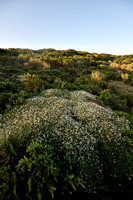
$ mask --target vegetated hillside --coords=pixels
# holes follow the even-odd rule
[[[89,199],[94,192],[94,197],[98,199],[104,198],[111,199],[115,199],[117,194],[120,197],[131,198],[132,178],[132,148],[127,140],[128,136],[124,135],[122,130],[132,131],[130,121],[124,116],[118,117],[109,107],[105,106],[93,95],[84,91],[68,91],[56,89],[49,89],[44,91],[38,96],[27,99],[25,103],[21,106],[16,106],[2,117],[2,124],[0,138],[0,155],[1,161],[0,176],[0,180],[2,192],[0,193],[1,199],[31,199],[43,199],[47,194],[47,199],[51,199],[51,196],[56,199],[60,200],[64,198],[75,199],[76,194],[75,190],[79,191]]]
[[[24,49],[0,49],[0,113],[7,109],[10,109],[13,105],[22,103],[26,97],[31,96],[38,92],[51,88],[56,88],[72,90],[84,90],[90,93],[98,96],[107,104],[113,109],[117,110],[121,110],[130,113],[132,112],[133,102],[133,55],[119,56],[112,55],[108,54],[99,54],[95,53],[91,54],[86,52],[82,52],[73,50],[65,50],[59,51],[52,49],[44,49],[36,51],[32,50]]]
[[[104,54],[89,53],[72,50],[57,51],[53,49],[44,49],[36,51],[25,49],[0,49],[0,136],[0,199],[37,199],[52,198],[60,200],[65,199],[71,200],[79,197],[79,193],[83,195],[84,199],[116,199],[116,195],[120,199],[130,199],[133,197],[132,188],[133,184],[132,180],[133,158],[132,152],[133,144],[133,55],[119,56]]]

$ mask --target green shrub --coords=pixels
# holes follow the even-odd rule
[[[100,80],[101,82],[101,79],[99,71],[94,71],[96,72],[92,72],[91,76],[91,80],[95,83],[99,82]]]
[[[59,78],[57,77],[54,82],[54,83],[56,87],[56,88],[60,89],[64,89],[66,85],[66,82],[62,81],[61,78]]]
[[[114,117],[116,117],[120,116],[120,117],[124,116],[130,121],[130,125],[129,123],[131,129],[130,130],[128,129],[123,129],[122,132],[123,134],[121,135],[125,138],[125,142],[127,146],[130,150],[133,150],[133,130],[132,132],[133,126],[133,117],[132,113],[131,115],[125,112],[121,111],[114,111],[113,113]]]
[[[130,115],[127,113],[123,111],[116,111],[116,109],[113,113],[114,118],[115,117],[116,117],[120,116],[118,117],[126,116],[129,120]]]
[[[124,111],[130,113],[133,106],[133,88],[130,86],[124,83],[116,81],[112,82],[112,81],[108,84],[109,94],[109,103],[111,107],[115,110],[119,110]]]
[[[89,86],[91,93],[95,95],[99,96],[100,93],[102,89],[97,85],[92,83],[90,83]]]
[[[40,58],[32,57],[29,59],[29,63],[25,63],[28,65],[29,69],[34,70],[40,70],[49,69],[50,67],[50,65],[46,63],[46,62],[41,60]]]
[[[99,96],[100,100],[101,100],[106,104],[108,104],[109,97],[108,96],[108,91],[110,90],[102,90],[100,93],[100,98]]]
[[[0,135],[0,199],[2,200],[11,199],[15,199],[13,187],[15,182],[14,178],[15,172],[15,167],[18,163],[18,162],[22,157],[24,154],[27,147],[27,145],[29,142],[29,134],[28,134],[26,126],[22,129],[21,135],[17,134],[13,135],[13,134],[7,136],[4,132],[1,132]]]
[[[28,96],[28,93],[24,91],[20,91],[18,94],[16,93],[12,95],[9,99],[9,104],[14,105],[22,104],[24,100],[24,98]]]
[[[108,94],[109,98],[109,105],[113,108],[111,109],[128,112],[129,111],[127,103],[127,100],[124,98],[123,100],[119,95],[112,93],[109,92],[109,96]]]
[[[9,92],[7,93],[12,92],[13,93],[17,91],[17,87],[16,86],[13,82],[7,81],[3,82],[0,82],[0,89],[1,93],[4,92]]]
[[[125,142],[130,150],[133,151],[133,131],[126,129],[124,129],[122,130],[123,134],[123,138],[124,136],[126,141]]]
[[[80,186],[84,187],[83,185],[83,181],[81,177],[81,171],[83,164],[80,160],[78,160],[72,155],[72,151],[71,147],[66,146],[65,148],[56,146],[56,148],[49,146],[46,147],[39,143],[32,141],[27,148],[25,154],[19,161],[18,156],[15,160],[15,153],[12,157],[14,166],[12,166],[12,172],[8,170],[4,176],[6,178],[5,185],[3,185],[3,191],[1,195],[3,198],[6,194],[6,199],[36,199],[40,200],[45,198],[48,199],[54,198],[54,196],[60,195],[64,192],[76,190]],[[3,174],[6,167],[4,165]],[[10,168],[11,167],[11,163],[9,163]]]
[[[121,80],[121,79],[120,75],[116,72],[112,71],[109,71],[105,72],[105,79],[106,81],[113,80]]]
[[[8,102],[9,99],[12,95],[12,93],[6,93],[4,92],[0,94],[0,113],[4,111],[7,107],[6,104],[7,106]]]
[[[30,96],[27,92],[22,90],[23,91],[21,91],[18,93],[13,93],[15,94],[9,93],[1,93],[0,96],[0,112],[4,112],[5,110],[7,111],[11,109],[14,105],[19,105],[23,103],[26,98]]]
[[[66,89],[67,89],[71,91],[80,89],[79,88],[76,84],[72,83],[66,83],[65,88]]]
[[[103,89],[106,89],[107,87],[107,82],[105,81],[102,81],[98,82],[99,87]]]
[[[41,83],[41,79],[39,78],[40,77],[34,74],[31,74],[27,73],[27,74],[22,76],[22,82],[23,82],[25,86],[27,91],[30,92],[35,92],[40,91],[42,82]]]

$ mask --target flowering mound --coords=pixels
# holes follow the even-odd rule
[[[73,156],[78,159],[83,160],[84,164],[82,171],[82,176],[85,182],[86,188],[95,190],[101,183],[103,179],[103,170],[107,172],[112,177],[117,177],[124,173],[124,174],[128,172],[128,168],[123,163],[127,158],[128,154],[126,154],[122,145],[123,144],[122,133],[122,129],[129,129],[129,121],[124,117],[119,117],[115,118],[112,111],[108,108],[103,107],[96,103],[96,97],[84,91],[75,91],[73,92],[50,89],[43,92],[39,96],[28,99],[26,103],[19,107],[15,107],[10,113],[3,115],[2,130],[0,136],[4,140],[11,136],[20,140],[28,134],[30,135],[30,141],[33,140],[40,143],[44,146],[50,145],[56,147],[69,145],[73,147]],[[109,165],[106,165],[106,160]],[[120,167],[123,164],[123,169]],[[103,161],[105,165],[103,167]],[[128,174],[128,178],[130,178]]]

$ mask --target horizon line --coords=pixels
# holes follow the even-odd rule
[[[125,55],[129,56],[127,55],[133,55],[133,53],[129,54],[131,53],[127,54],[120,54],[106,53],[105,52],[99,53],[95,52],[91,52],[84,50],[79,50],[71,48],[69,49],[57,49],[49,47],[50,48],[43,48],[37,49],[39,48],[35,49],[29,48],[24,47],[26,48],[16,47],[0,47],[0,49],[24,49],[36,51],[41,50],[46,50],[44,49],[48,50],[46,49],[52,49],[56,51],[62,51],[73,50],[79,52],[77,51],[84,52],[91,54],[95,54],[93,53],[100,54],[105,54],[117,56],[127,56]]]

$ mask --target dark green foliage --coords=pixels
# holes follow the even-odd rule
[[[8,102],[6,105],[7,108],[9,109],[13,107],[15,105],[19,105],[23,103],[26,97],[29,97],[28,93],[24,91],[21,91],[18,93],[13,94],[9,97]]]
[[[4,93],[4,92],[0,94],[0,112],[2,112],[4,110],[10,109],[15,105],[19,105],[23,103],[25,99],[25,98],[29,97],[29,94],[25,91],[21,91],[18,93],[13,93],[15,94],[11,93]]]
[[[107,89],[107,82],[105,81],[101,81],[99,82],[98,83],[99,87],[102,89]]]
[[[17,134],[15,137],[11,135],[7,138],[3,134],[3,138],[0,141],[0,199],[3,200],[9,199],[15,199],[13,198],[12,198],[13,192],[14,179],[15,167],[24,154],[29,140],[29,135],[26,130],[26,127],[25,127],[21,136],[18,137]]]
[[[127,146],[133,151],[133,131],[130,131],[126,129],[124,129],[123,132],[123,137],[125,137]]]
[[[115,116],[113,117],[121,116],[119,117],[125,116],[130,122],[130,126],[131,130],[126,129],[122,130],[123,134],[124,139],[125,137],[126,144],[130,151],[131,150],[132,152],[133,148],[133,130],[132,132],[133,126],[133,113],[131,113],[131,115],[125,112],[121,111],[114,111],[113,115]]]
[[[12,156],[10,153],[10,159],[7,168],[4,164],[4,168],[1,166],[0,172],[2,184],[2,191],[0,194],[1,199],[20,199],[18,200],[25,199],[51,199],[55,197],[61,196],[63,192],[74,191],[80,186],[84,187],[83,186],[83,182],[81,176],[81,171],[83,164],[81,161],[73,157],[71,147],[62,147],[58,148],[58,145],[55,149],[51,146],[44,147],[43,145],[36,142],[32,142],[28,147],[24,153],[25,146],[23,146],[23,150],[21,153],[19,147],[15,150],[13,141],[7,141],[10,146],[10,152],[12,152]]]
[[[111,142],[107,141],[105,143],[105,141],[101,139],[98,144],[99,160],[101,165],[103,178],[103,183],[102,181],[103,188],[101,188],[101,192],[103,190],[105,195],[107,195],[109,200],[110,198],[115,200],[118,195],[120,199],[131,199],[133,194],[132,191],[132,186],[133,182],[131,176],[132,178],[133,161],[133,157],[129,147],[129,142],[127,148],[126,143],[121,141],[121,144],[117,144],[115,140],[112,139]],[[130,174],[131,177],[128,179],[127,175]]]
[[[127,116],[125,117],[129,119],[130,117],[131,116],[127,113],[123,111],[116,111],[116,109],[113,113],[114,117],[118,117],[118,116],[122,117],[123,116]]]
[[[15,84],[11,82],[0,82],[0,89],[1,93],[4,92],[8,92],[6,93],[11,92],[13,93],[16,92],[17,89]]]
[[[108,104],[109,97],[108,96],[108,90],[102,90],[100,93],[99,99],[101,100],[106,104]]]
[[[133,106],[133,88],[130,86],[124,83],[122,83],[117,81],[115,82],[110,82],[108,86],[109,92],[109,105],[111,105],[111,107],[115,110],[121,110],[127,112],[131,112],[131,110]]]
[[[1,112],[7,108],[7,106],[6,106],[8,103],[9,98],[12,96],[12,93],[6,93],[4,92],[0,94],[0,112]]]

